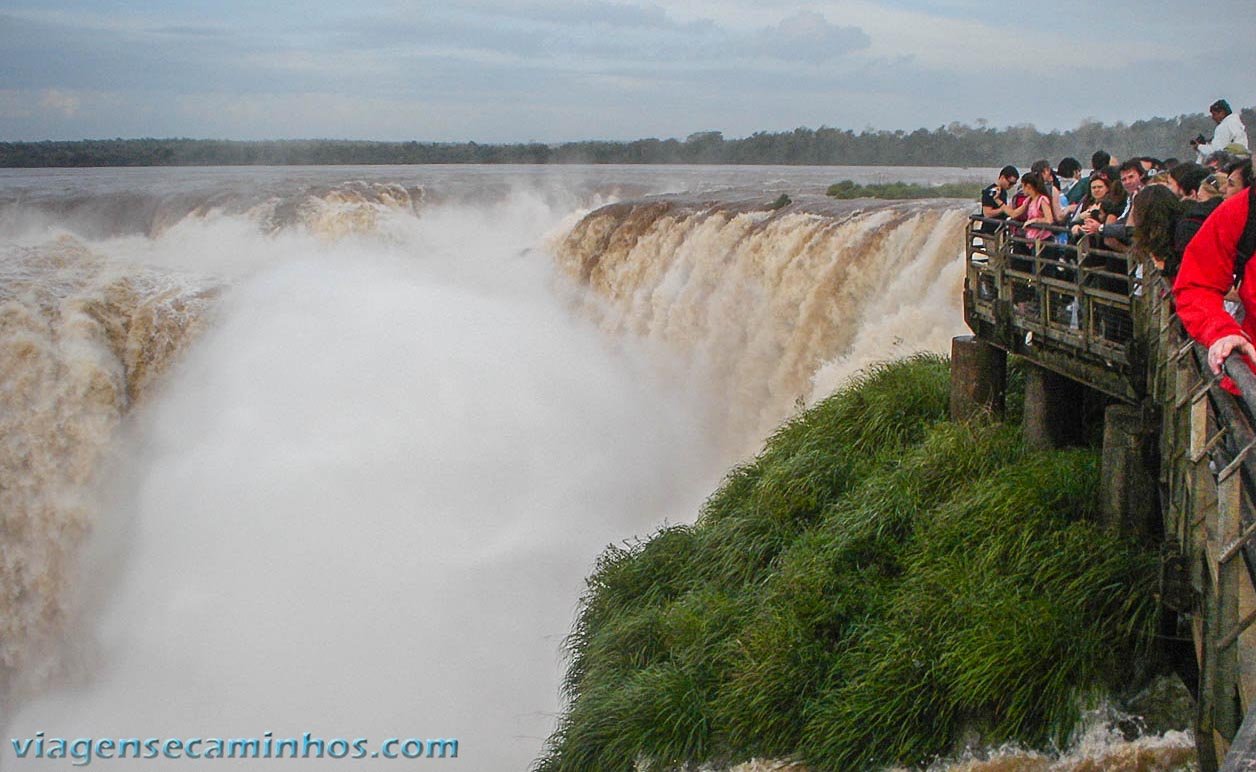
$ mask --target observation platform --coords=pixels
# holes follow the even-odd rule
[[[1142,265],[1126,253],[1098,245],[1033,241],[1013,230],[1015,223],[973,216],[966,227],[965,320],[975,335],[955,339],[952,352],[951,415],[960,421],[978,411],[1003,412],[1008,353],[1026,360],[1024,431],[1030,447],[1048,448],[1080,443],[1099,420],[1103,422],[1102,525],[1158,547],[1162,556],[1159,586],[1154,589],[1169,622],[1162,636],[1166,645],[1190,644],[1181,669],[1197,700],[1196,740],[1202,770],[1256,769],[1256,509],[1256,376],[1235,356],[1224,368],[1243,394],[1239,398],[1224,390],[1206,365],[1205,350],[1188,337],[1174,313],[1170,284],[1152,264]]]

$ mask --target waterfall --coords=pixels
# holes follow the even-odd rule
[[[46,677],[54,662],[47,657],[48,646],[67,621],[66,601],[73,562],[99,508],[93,484],[119,422],[132,406],[143,401],[179,352],[202,328],[218,286],[163,272],[114,265],[70,238],[61,238],[37,247],[11,247],[0,253],[0,455],[0,533],[0,693],[22,689]]]
[[[558,708],[558,647],[590,564],[605,545],[693,515],[722,472],[801,402],[816,399],[864,364],[922,349],[942,350],[962,326],[958,304],[964,207],[942,202],[849,205],[808,198],[778,211],[732,196],[614,199],[612,187],[473,180],[447,189],[413,180],[285,180],[286,171],[254,171],[256,185],[164,170],[161,184],[138,186],[120,175],[65,191],[49,183],[0,196],[0,699],[11,737],[36,732],[257,735],[264,731],[457,736],[473,768],[520,768],[535,756]]]
[[[573,228],[556,251],[561,270],[589,292],[577,296],[577,303],[608,335],[648,339],[684,354],[723,409],[727,437],[755,444],[795,406],[822,397],[860,367],[922,350],[949,352],[950,337],[964,332],[959,299],[963,281],[962,240],[968,206],[932,202],[852,208],[828,204],[771,211],[721,203],[687,202],[682,199],[615,204],[592,212]]]

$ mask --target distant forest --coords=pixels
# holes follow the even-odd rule
[[[1078,158],[1086,168],[1093,150],[1103,149],[1122,159],[1134,155],[1190,158],[1189,138],[1201,133],[1210,138],[1215,124],[1203,113],[1109,125],[1088,120],[1073,130],[1044,133],[1029,125],[999,129],[955,123],[929,130],[902,131],[870,130],[859,132],[826,127],[779,132],[759,132],[741,139],[727,139],[718,131],[698,132],[683,140],[581,141],[550,145],[538,143],[508,144],[388,142],[337,140],[238,141],[152,138],[69,141],[0,142],[0,167],[167,166],[496,163],[878,165],[937,166],[997,166],[1046,158],[1056,164],[1064,155]],[[1244,109],[1241,116],[1247,126],[1256,126],[1256,111]]]

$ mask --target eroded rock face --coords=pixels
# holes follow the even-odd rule
[[[1176,730],[1188,730],[1195,724],[1196,704],[1189,691],[1179,677],[1164,674],[1152,680],[1149,684],[1126,701],[1126,711],[1132,716],[1122,727],[1128,739],[1144,735],[1154,735]]]

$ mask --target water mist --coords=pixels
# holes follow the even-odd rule
[[[462,769],[523,769],[538,751],[558,707],[559,647],[592,561],[605,544],[648,531],[667,516],[690,518],[722,466],[696,401],[668,393],[628,343],[615,346],[553,299],[548,256],[525,252],[562,213],[519,194],[493,208],[456,207],[374,223],[370,234],[285,234],[269,238],[232,224],[192,223],[143,244],[132,237],[94,245],[103,254],[140,254],[147,263],[184,267],[192,253],[200,270],[230,279],[211,325],[129,427],[106,476],[110,482],[81,573],[81,625],[65,655],[64,678],[9,719],[7,736],[200,737],[322,736],[371,738],[371,751],[387,737],[458,738]],[[67,761],[25,761],[26,769],[61,768]],[[227,768],[256,768],[256,762],[217,762]]]

